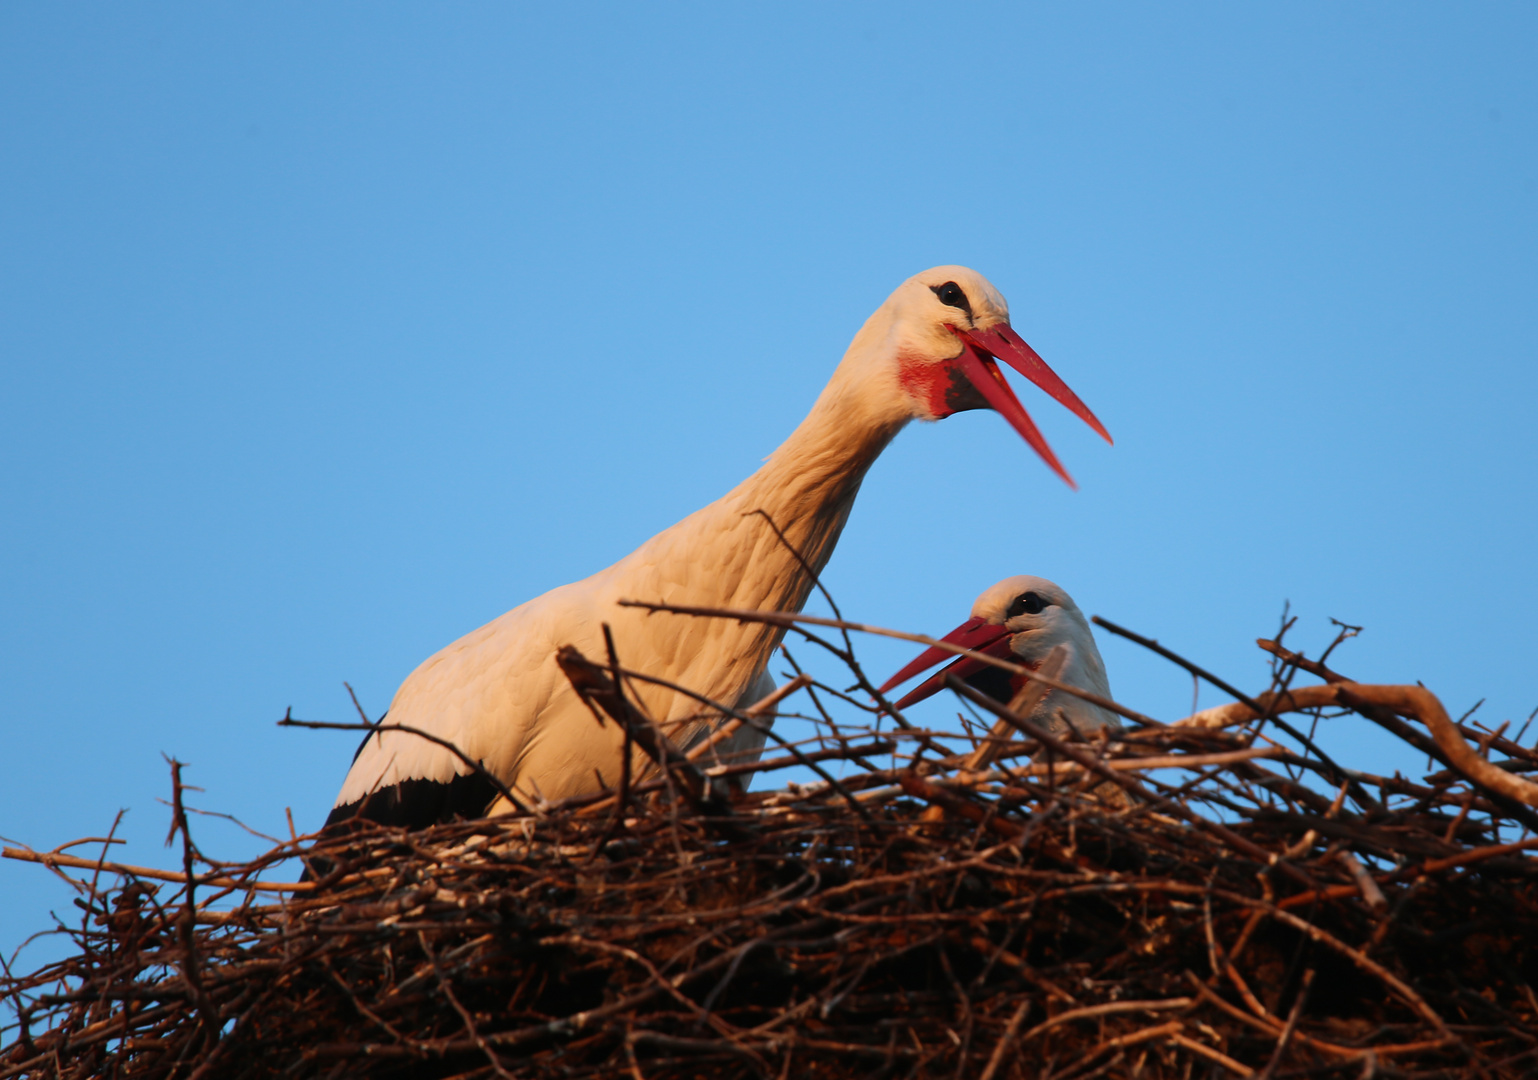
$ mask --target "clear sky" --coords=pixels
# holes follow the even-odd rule
[[[1337,617],[1367,628],[1337,659],[1363,681],[1424,681],[1457,712],[1486,696],[1486,719],[1523,718],[1538,702],[1534,510],[1538,336],[1538,9],[1529,4],[886,4],[0,5],[0,613],[1,835],[42,848],[105,831],[124,807],[122,859],[168,866],[165,753],[188,761],[200,804],[271,833],[319,825],[346,771],[354,736],[278,730],[281,715],[349,721],[346,679],[374,716],[422,658],[520,601],[600,568],[742,479],[799,421],[862,321],[904,277],[941,262],[972,265],[1005,292],[1017,327],[1112,429],[1114,449],[1032,388],[1020,392],[1081,487],[1069,492],[992,413],[908,429],[873,469],[827,578],[849,614],[925,633],[950,629],[984,586],[1015,572],[1054,578],[1086,609],[1150,634],[1255,690],[1267,671],[1252,639],[1273,633],[1285,600],[1300,617],[1296,642],[1317,651]],[[1101,639],[1114,691],[1131,706],[1172,719],[1191,705],[1191,680],[1128,643]],[[0,947],[11,948],[70,898],[40,869],[0,861]],[[1339,757],[1367,769],[1423,769],[1345,719],[1326,734]],[[217,820],[194,826],[215,856],[255,850]],[[874,643],[865,656],[882,673],[909,653]]]

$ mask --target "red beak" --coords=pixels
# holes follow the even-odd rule
[[[991,623],[979,617],[973,617],[940,639],[947,643],[1006,659],[1010,656],[1009,641],[1011,633],[1005,625]],[[954,673],[962,679],[988,665],[972,657],[960,657],[912,690],[894,705],[900,710],[931,696],[943,688],[946,674]],[[879,689],[883,693],[955,654],[932,646],[886,681]]]
[[[1006,382],[994,360],[1003,360],[1083,420],[1110,443],[1111,438],[1104,426],[1031,347],[1005,322],[983,330],[967,330],[949,326],[964,345],[962,353],[953,362],[994,409],[1004,417],[1059,476],[1072,487],[1076,486]]]

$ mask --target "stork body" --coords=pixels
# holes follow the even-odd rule
[[[623,736],[614,724],[599,725],[553,661],[559,647],[571,644],[593,659],[605,657],[602,624],[610,624],[622,665],[687,687],[718,703],[742,706],[767,692],[766,666],[784,631],[764,625],[656,614],[617,605],[622,598],[685,605],[799,611],[834,548],[868,468],[907,422],[992,405],[1062,473],[992,361],[998,357],[1018,368],[1105,434],[1094,417],[1009,327],[1005,301],[981,275],[961,267],[940,267],[905,282],[863,326],[806,419],[755,473],[722,498],[653,537],[620,561],[584,580],[559,587],[508,612],[430,657],[403,682],[389,707],[387,723],[424,730],[453,744],[526,799],[552,801],[613,786],[620,776]],[[451,751],[406,732],[386,729],[369,736],[355,758],[327,823],[358,815],[407,826],[486,812],[496,793]],[[686,695],[639,683],[632,687],[644,708],[679,745],[688,747],[719,720]]]
[[[1109,699],[1111,695],[1106,672],[1088,621],[1066,591],[1049,580],[1026,574],[1003,579],[983,592],[973,604],[971,618],[940,640],[1036,669],[1061,645],[1067,654],[1056,680]],[[903,709],[943,689],[946,675],[954,674],[1001,703],[1008,704],[1024,685],[1027,677],[1014,675],[973,658],[963,657],[954,661],[894,703]],[[1027,718],[1057,734],[1071,729],[1087,736],[1102,728],[1118,729],[1117,716],[1071,695],[1051,690],[1036,703]],[[881,687],[883,693],[954,655],[931,648],[904,667]]]

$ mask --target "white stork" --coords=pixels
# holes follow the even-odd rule
[[[1067,646],[1066,660],[1056,680],[1109,699],[1111,695],[1105,668],[1087,620],[1065,590],[1049,580],[1023,574],[1004,579],[981,593],[971,608],[971,617],[940,640],[1037,670],[1056,646]],[[960,657],[908,693],[893,705],[900,710],[931,696],[944,687],[946,675],[953,674],[1000,703],[1010,703],[1027,680],[971,657]],[[1071,728],[1086,736],[1101,728],[1119,729],[1118,717],[1079,698],[1051,690],[1036,703],[1026,718],[1057,734]],[[879,690],[884,693],[955,654],[931,647],[891,677]]]
[[[487,813],[497,796],[491,784],[445,747],[391,727],[422,729],[452,744],[525,799],[553,801],[618,785],[624,736],[615,724],[599,725],[554,662],[557,648],[570,644],[596,660],[606,656],[601,624],[610,623],[622,665],[695,690],[714,701],[744,706],[772,688],[764,670],[784,631],[761,625],[647,613],[615,603],[625,598],[683,605],[799,611],[838,540],[868,467],[910,419],[937,420],[959,411],[989,407],[998,411],[1065,481],[1072,482],[1007,384],[995,360],[1004,360],[1110,440],[1099,421],[1010,326],[1006,301],[985,278],[964,267],[943,265],[904,282],[863,325],[807,417],[761,468],[725,496],[665,530],[607,569],[528,601],[435,654],[409,675],[388,707],[389,725],[364,739],[337,798],[327,824],[357,816],[407,826]],[[655,686],[634,686],[644,708],[680,746],[688,747],[717,723],[690,698]]]

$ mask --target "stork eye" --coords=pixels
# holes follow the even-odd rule
[[[1016,597],[1012,602],[1006,612],[1006,619],[1011,619],[1026,614],[1039,614],[1045,607],[1050,606],[1050,602],[1045,600],[1038,594],[1033,591],[1028,591]]]
[[[971,312],[970,302],[964,291],[954,282],[949,281],[939,285],[930,287],[943,304],[965,311],[969,316]]]

